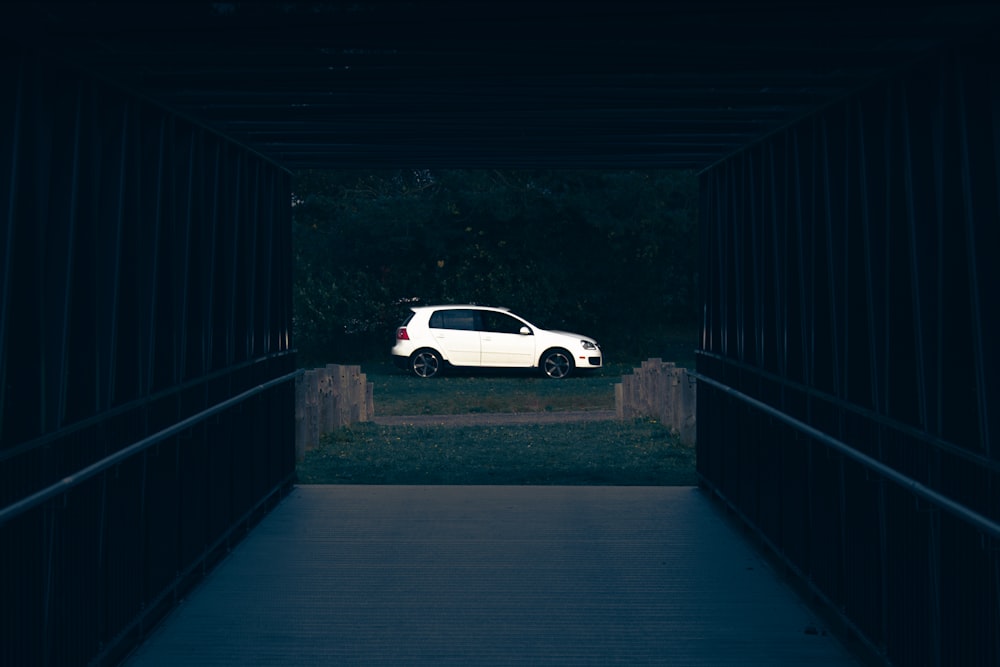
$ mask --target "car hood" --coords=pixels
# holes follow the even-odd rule
[[[549,333],[577,338],[589,341],[595,344],[598,344],[594,338],[576,333],[560,330],[547,330]]]

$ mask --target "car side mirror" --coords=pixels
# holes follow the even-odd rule
[[[532,333],[529,327],[525,326],[522,326],[518,332],[522,335],[531,335]]]

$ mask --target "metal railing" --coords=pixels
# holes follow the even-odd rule
[[[888,480],[910,493],[949,513],[992,538],[1000,540],[1000,523],[996,522],[884,464],[841,441],[765,403],[704,375],[693,373],[694,377],[700,382],[708,384],[729,396],[737,399],[759,411],[772,417],[833,450],[859,463],[867,469]]]
[[[874,417],[814,391],[799,390],[793,383],[770,380],[703,352],[698,356],[705,369],[695,374],[699,385],[698,469],[701,482],[743,520],[820,601],[825,602],[873,653],[894,664],[988,664],[1000,653],[994,629],[1000,614],[1000,526],[994,500],[999,473],[964,456],[957,448],[939,447],[933,438],[916,438],[890,419]]]
[[[0,664],[117,664],[157,623],[291,487],[294,481],[294,382],[301,370],[281,373],[213,403],[80,468],[0,509],[0,541],[17,546],[6,554],[0,585],[4,591],[0,635]],[[82,439],[91,440],[97,429],[116,429],[112,422],[46,445],[56,457],[74,456]],[[292,362],[291,357],[274,359],[266,368],[246,367],[233,372],[234,377],[216,381],[237,386]]]
[[[197,424],[273,387],[293,380],[305,371],[298,370],[257,386],[219,403],[139,441],[97,462],[86,467],[50,486],[0,510],[0,526],[20,515],[71,489],[83,482],[105,471],[138,454],[152,446],[189,429]]]

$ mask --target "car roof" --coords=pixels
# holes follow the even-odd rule
[[[511,310],[505,307],[491,306],[476,304],[443,304],[437,305],[414,306],[410,308],[415,312],[430,310],[472,309],[485,309],[506,312]]]

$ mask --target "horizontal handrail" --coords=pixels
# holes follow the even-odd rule
[[[698,373],[693,373],[699,383],[703,382],[773,417],[846,456],[945,511],[967,522],[996,539],[1000,539],[1000,524],[966,507],[912,479],[875,459],[853,448],[849,445],[759,400],[745,394],[723,383]]]
[[[273,353],[239,363],[184,382],[146,396],[141,396],[128,402],[100,412],[94,415],[66,425],[54,431],[47,433],[4,450],[0,450],[0,463],[7,459],[14,458],[48,443],[66,437],[105,420],[121,415],[154,401],[160,400],[218,379],[261,363],[293,354],[294,350]]]
[[[144,438],[64,478],[58,482],[0,510],[0,525],[39,505],[114,466],[142,451],[162,441],[186,430],[200,422],[271,388],[294,379],[305,371],[299,369],[256,386],[180,421],[158,432]]]
[[[695,354],[736,369],[749,371],[766,380],[779,384],[782,388],[797,392],[808,398],[818,400],[869,420],[876,422],[902,434],[916,439],[950,455],[958,457],[979,467],[1000,473],[1000,463],[950,442],[868,408],[863,407],[846,400],[759,368],[750,364],[732,359],[719,354],[696,349]]]

